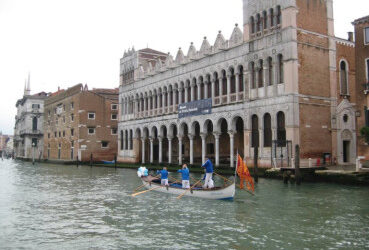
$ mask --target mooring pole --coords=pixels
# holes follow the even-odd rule
[[[77,154],[76,163],[76,167],[80,166],[79,165],[79,158]]]
[[[300,170],[300,147],[301,146],[297,145],[295,147],[295,176],[297,185],[300,185],[302,180],[302,176]]]
[[[114,158],[115,170],[117,167],[117,157],[116,153]]]
[[[92,169],[93,158],[93,154],[91,152],[90,159],[90,166]]]
[[[254,147],[254,180],[256,184],[258,181],[258,147]]]

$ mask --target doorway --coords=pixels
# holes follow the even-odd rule
[[[343,141],[343,161],[344,163],[348,163],[350,160],[350,141]]]

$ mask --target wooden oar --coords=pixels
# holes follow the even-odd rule
[[[133,192],[135,192],[144,187],[150,183],[152,182],[148,182],[136,188]],[[158,175],[154,177],[155,178],[153,179],[158,178],[159,175]]]
[[[192,187],[191,186],[189,190],[188,188],[184,193],[177,197],[177,199],[181,199],[186,193],[192,189],[193,189],[193,186],[194,187],[200,182],[201,182],[202,179],[201,179],[195,183]]]
[[[156,186],[158,187],[151,188],[151,189],[136,193],[131,195],[133,197],[137,196],[138,195],[146,193],[151,191],[162,187],[163,186]]]

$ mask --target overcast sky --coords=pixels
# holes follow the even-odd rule
[[[119,60],[125,50],[134,45],[136,49],[148,47],[170,53],[174,56],[180,46],[187,53],[190,42],[194,42],[198,50],[205,35],[213,45],[218,30],[222,30],[228,40],[236,22],[242,26],[242,0],[236,0],[74,0],[0,0],[0,131],[6,134],[13,134],[14,118],[16,111],[15,104],[17,99],[22,98],[25,78],[31,71],[31,87],[32,93],[43,91],[50,92],[57,90],[58,86],[65,88],[81,83],[87,83],[91,87],[113,88],[119,86]],[[369,0],[334,0],[335,24],[336,36],[347,38],[347,31],[354,31],[351,22],[355,19],[369,14]]]

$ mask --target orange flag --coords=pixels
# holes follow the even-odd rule
[[[239,175],[240,179],[240,188],[243,189],[244,187],[244,181],[246,181],[246,185],[247,189],[253,192],[254,192],[254,182],[246,165],[246,164],[240,156],[241,155],[238,155],[237,166],[237,174]]]

